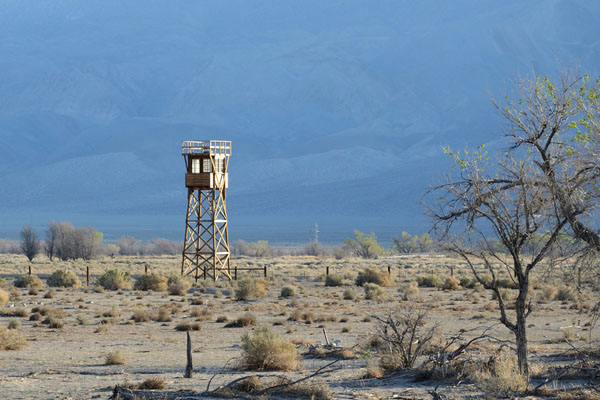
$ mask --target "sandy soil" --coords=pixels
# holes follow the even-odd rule
[[[445,277],[449,275],[449,266],[455,266],[457,276],[466,275],[455,259],[418,257],[374,261],[319,259],[311,257],[285,257],[265,260],[235,259],[236,265],[268,265],[269,287],[267,297],[252,301],[234,301],[235,282],[209,283],[193,287],[186,296],[171,296],[161,293],[130,290],[95,292],[93,288],[55,289],[53,298],[45,298],[48,289],[44,288],[36,295],[28,295],[28,289],[9,288],[12,278],[26,270],[26,261],[17,256],[0,256],[0,273],[13,295],[11,303],[0,308],[5,314],[13,307],[22,307],[31,313],[33,307],[45,306],[63,310],[66,315],[63,329],[51,329],[37,321],[16,317],[0,316],[0,325],[7,326],[10,320],[18,319],[21,323],[19,330],[28,343],[22,350],[0,352],[0,397],[8,399],[108,399],[115,384],[139,383],[150,377],[160,377],[166,380],[168,389],[205,390],[209,379],[215,375],[212,388],[249,373],[239,369],[241,335],[256,328],[224,328],[225,322],[215,322],[218,317],[226,316],[231,320],[247,312],[255,313],[259,326],[267,325],[298,344],[299,351],[306,354],[308,345],[324,343],[323,327],[331,340],[343,347],[365,344],[375,332],[377,323],[373,317],[413,304],[430,307],[429,324],[438,324],[441,339],[457,333],[462,329],[484,328],[496,324],[492,332],[499,339],[512,339],[510,332],[499,324],[497,306],[490,293],[467,289],[449,291],[420,287],[420,299],[402,300],[401,288],[419,275],[432,273]],[[578,346],[587,346],[589,309],[597,299],[591,291],[575,305],[574,301],[538,301],[528,323],[531,362],[535,373],[553,364],[573,361],[558,357],[570,348],[563,340],[567,331]],[[473,383],[449,381],[416,382],[412,377],[400,375],[378,379],[366,379],[365,357],[339,361],[335,372],[314,379],[327,384],[337,398],[432,398],[427,392],[438,386],[438,391],[452,398],[486,397]],[[68,267],[79,274],[85,285],[85,268],[90,265],[94,277],[113,267],[131,271],[133,276],[143,273],[144,265],[148,264],[152,272],[177,273],[179,260],[175,257],[122,257],[89,262],[69,262]],[[382,300],[365,300],[363,289],[352,284],[356,274],[368,265],[385,272],[391,266],[394,285],[384,288],[387,296]],[[208,319],[200,322],[202,330],[191,332],[195,373],[192,379],[183,378],[186,348],[186,333],[174,330],[179,323],[196,321],[190,312],[197,307],[211,311]],[[155,310],[166,305],[173,310],[171,322],[135,322],[131,318],[135,309]],[[305,375],[332,361],[303,354],[301,371],[283,373],[293,378]],[[56,269],[64,268],[66,264],[43,259],[33,264],[34,272],[43,279]],[[325,287],[322,280],[327,265],[332,273],[345,276],[345,287]],[[105,354],[119,349],[127,361],[126,365],[105,365]],[[491,344],[478,346],[471,356],[486,359],[498,345]],[[313,323],[288,320],[295,311],[314,314]],[[293,284],[298,290],[298,295],[287,298],[280,298],[281,287]],[[345,300],[342,293],[349,288],[357,295],[355,300]]]

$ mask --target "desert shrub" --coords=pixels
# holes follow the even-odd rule
[[[0,311],[0,316],[11,317],[20,317],[24,318],[29,316],[29,312],[25,308],[21,307],[14,307],[16,308],[11,308]]]
[[[372,283],[381,286],[392,286],[393,282],[390,275],[384,272],[380,272],[372,268],[368,268],[358,273],[356,280],[356,286],[362,286],[367,283]]]
[[[346,289],[343,293],[343,298],[346,300],[354,300],[355,296],[356,296],[353,290],[351,289]]]
[[[141,322],[149,322],[151,319],[151,317],[147,310],[141,309],[135,309],[131,318],[133,320],[138,323]]]
[[[459,282],[456,278],[452,277],[447,277],[442,287],[445,290],[450,290],[450,291],[462,289]]]
[[[549,301],[550,301],[554,300],[556,296],[558,291],[556,287],[548,285],[542,288],[541,296],[544,300]]]
[[[8,329],[4,327],[0,326],[0,350],[18,350],[24,347],[26,343],[22,335],[16,330],[12,329]]]
[[[185,296],[191,287],[191,285],[189,281],[183,277],[179,276],[172,276],[168,278],[168,286],[167,290],[170,295]]]
[[[417,281],[411,281],[400,289],[400,295],[402,300],[407,301],[423,301],[423,298],[420,292]]]
[[[0,305],[6,305],[8,302],[10,298],[10,297],[9,293],[5,290],[0,288]]]
[[[80,280],[74,273],[70,271],[60,270],[55,270],[47,280],[47,284],[52,287],[77,287],[81,286]]]
[[[325,286],[332,287],[343,286],[343,276],[338,274],[331,274],[326,276],[325,281]]]
[[[202,326],[198,323],[194,323],[184,322],[176,325],[175,330],[180,331],[200,331]]]
[[[46,319],[42,321],[43,324],[47,324],[51,329],[62,329],[64,326],[61,315],[57,314],[49,314],[46,318]]]
[[[209,310],[205,308],[197,307],[195,307],[191,309],[191,316],[197,319],[198,320],[205,321],[210,320],[213,314],[212,311]]]
[[[490,367],[479,368],[472,374],[471,378],[480,389],[487,393],[492,393],[521,392],[527,389],[527,376],[520,374],[516,359],[505,357],[496,360]]]
[[[51,299],[55,297],[56,293],[54,290],[50,289],[44,294],[44,298],[49,299]]]
[[[131,278],[129,272],[123,272],[118,269],[113,269],[105,272],[97,278],[96,283],[99,286],[107,290],[116,290],[127,289],[131,288],[130,282]]]
[[[125,357],[123,353],[119,350],[115,350],[105,355],[105,364],[108,365],[125,365],[127,362]]]
[[[299,363],[299,357],[295,347],[291,342],[278,335],[268,327],[263,327],[256,330],[252,335],[246,334],[242,337],[242,348],[243,354],[242,367],[249,370],[283,370],[285,371],[298,369]]]
[[[476,279],[473,279],[469,277],[461,277],[459,280],[460,285],[461,287],[470,289],[474,288],[476,283],[478,283]]]
[[[159,322],[168,322],[172,321],[171,313],[170,308],[166,306],[162,306],[151,316],[154,321]]]
[[[143,275],[139,277],[136,281],[134,285],[135,290],[151,291],[160,292],[166,292],[168,285],[168,278],[162,275],[154,273],[147,275]]]
[[[8,325],[8,329],[18,329],[21,327],[21,323],[20,320],[14,319],[10,321]]]
[[[281,291],[280,296],[284,298],[296,296],[296,288],[292,286],[284,286]]]
[[[20,275],[14,280],[13,284],[15,287],[24,288],[39,288],[43,286],[43,282],[35,275]]]
[[[245,327],[256,326],[257,324],[257,319],[255,315],[251,313],[245,313],[245,314],[239,317],[234,321],[233,321],[224,326],[228,328],[239,327]]]
[[[163,378],[157,377],[153,377],[147,379],[139,385],[138,384],[138,389],[145,390],[154,390],[165,389],[166,387],[166,382]]]
[[[555,299],[559,301],[573,301],[575,300],[575,296],[574,292],[571,288],[564,286],[560,288],[559,288],[557,293],[556,294]]]
[[[390,371],[394,371],[400,368],[412,368],[416,362],[417,358],[424,354],[435,334],[435,326],[427,326],[427,317],[429,313],[425,308],[417,308],[410,306],[395,313],[388,314],[386,318],[377,317],[378,322],[377,329],[379,338],[374,342],[370,343],[371,347],[375,347],[380,357],[379,364],[383,370]]]
[[[237,301],[244,300],[252,300],[264,297],[267,292],[266,287],[266,283],[264,279],[255,279],[248,278],[238,281],[238,287],[235,292],[235,296]]]
[[[499,288],[515,289],[517,288],[517,284],[511,279],[507,278],[504,278],[496,280],[496,286]]]
[[[439,287],[442,283],[441,279],[436,275],[430,274],[431,275],[417,277],[417,282],[419,287]]]
[[[224,315],[216,318],[215,322],[220,323],[225,323],[229,321],[229,317]]]
[[[368,299],[380,299],[385,298],[385,291],[378,285],[374,283],[365,283],[363,286],[365,293],[365,298]]]
[[[122,313],[120,309],[117,305],[113,305],[110,310],[108,310],[102,313],[102,316],[108,318],[113,318],[121,316]]]

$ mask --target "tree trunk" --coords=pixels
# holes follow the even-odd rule
[[[517,351],[518,364],[520,373],[526,376],[529,374],[527,356],[528,352],[527,345],[526,320],[527,317],[526,302],[528,291],[528,282],[521,282],[521,287],[519,291],[519,295],[515,301],[516,321],[516,330],[515,332]]]

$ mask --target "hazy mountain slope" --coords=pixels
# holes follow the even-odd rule
[[[74,220],[96,225],[110,234],[160,235],[179,238],[185,206],[184,174],[179,145],[182,139],[228,139],[233,141],[229,207],[240,237],[252,236],[248,226],[258,220],[265,226],[294,225],[303,235],[314,221],[327,221],[331,231],[354,226],[376,231],[382,226],[425,231],[426,223],[417,204],[427,186],[436,182],[447,164],[439,148],[448,143],[458,147],[496,143],[502,127],[488,100],[511,92],[518,75],[557,73],[561,68],[574,66],[595,76],[600,72],[600,3],[581,1],[400,1],[256,2],[160,1],[102,2],[9,0],[0,7],[0,235],[14,236],[22,224],[44,225],[51,218]]]

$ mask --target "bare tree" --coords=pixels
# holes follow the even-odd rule
[[[39,252],[41,248],[41,244],[37,236],[36,232],[32,229],[30,225],[25,225],[23,229],[20,234],[21,240],[20,246],[23,253],[29,260],[31,262]]]
[[[57,251],[59,235],[60,235],[60,226],[55,221],[51,221],[48,225],[48,228],[46,232],[46,238],[44,246],[46,254],[51,261],[52,261]]]
[[[139,243],[137,239],[131,236],[124,236],[119,239],[118,243],[117,243],[120,249],[120,255],[137,255],[139,252]]]
[[[508,149],[493,161],[482,148],[474,152],[461,154],[445,148],[459,167],[460,176],[449,176],[447,183],[436,188],[432,192],[438,200],[430,209],[436,230],[446,239],[448,248],[459,255],[467,262],[476,278],[485,288],[494,292],[500,309],[500,320],[515,336],[520,371],[528,375],[526,319],[532,311],[528,297],[531,270],[549,261],[562,233],[570,227],[575,235],[596,247],[596,233],[583,222],[597,206],[594,198],[597,191],[589,192],[600,170],[589,160],[592,140],[581,136],[576,119],[581,117],[584,88],[577,86],[578,80],[571,80],[563,76],[560,87],[556,89],[547,78],[520,82],[521,98],[500,111],[508,123]],[[512,320],[506,313],[507,305],[513,300],[505,299],[498,286],[498,279],[502,274],[513,281],[519,294],[514,301],[515,316]],[[573,155],[574,148],[579,148],[579,155]],[[483,264],[483,269],[478,269],[478,264]]]

